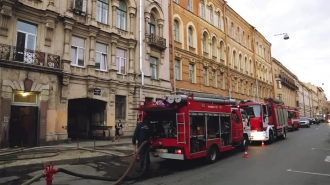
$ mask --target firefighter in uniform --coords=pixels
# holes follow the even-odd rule
[[[144,161],[146,160],[146,170],[149,170],[150,162],[150,158],[149,151],[147,154],[147,150],[150,146],[150,142],[149,141],[150,137],[150,131],[149,122],[149,118],[145,117],[141,123],[137,124],[132,140],[133,145],[136,146],[136,140],[138,141],[137,145],[138,149],[144,141],[148,141],[149,143],[146,145],[142,148],[139,154],[140,160],[140,170],[142,170],[144,165]]]

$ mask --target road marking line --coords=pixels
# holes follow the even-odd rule
[[[311,148],[311,150],[322,150],[329,151],[330,149],[325,149],[315,148]]]
[[[330,156],[327,156],[324,161],[326,162],[330,162]]]
[[[325,174],[319,173],[309,172],[297,171],[289,169],[286,171],[291,172],[298,173],[302,173],[314,175],[325,176],[329,176],[330,178],[330,174]]]

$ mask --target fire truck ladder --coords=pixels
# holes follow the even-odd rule
[[[185,124],[185,120],[184,113],[176,113],[176,117],[177,129],[177,143],[180,144],[186,144],[186,133]],[[183,132],[179,132],[179,128],[181,124],[183,127]],[[183,122],[179,122],[179,121],[178,117],[181,116],[183,117]],[[183,135],[183,141],[180,141],[180,137],[178,136]]]

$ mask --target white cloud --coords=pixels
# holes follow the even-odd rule
[[[228,0],[228,5],[231,7],[247,21],[266,37],[268,41],[272,43],[272,56],[277,59],[296,75],[302,82],[310,82],[323,88],[327,94],[327,96],[330,100],[330,0],[240,0]],[[273,36],[282,33],[289,33],[290,40],[284,40],[282,36]]]

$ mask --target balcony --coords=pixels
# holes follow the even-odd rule
[[[154,34],[146,34],[146,41],[150,46],[155,47],[161,50],[165,50],[166,48],[166,39],[158,36]]]
[[[281,74],[275,74],[275,78],[276,80],[280,80],[282,84],[283,85],[294,91],[299,89],[298,86],[295,85],[294,80],[284,73],[282,72],[279,73]]]
[[[61,65],[60,56],[39,51],[35,50],[31,50],[26,48],[14,46],[3,44],[0,43],[0,64],[3,65],[9,65],[22,67],[23,66],[19,63],[27,64],[24,66],[29,67],[38,67],[36,66],[46,69],[52,68],[52,70],[55,69],[61,69]],[[8,62],[8,61],[12,61],[13,62]]]

